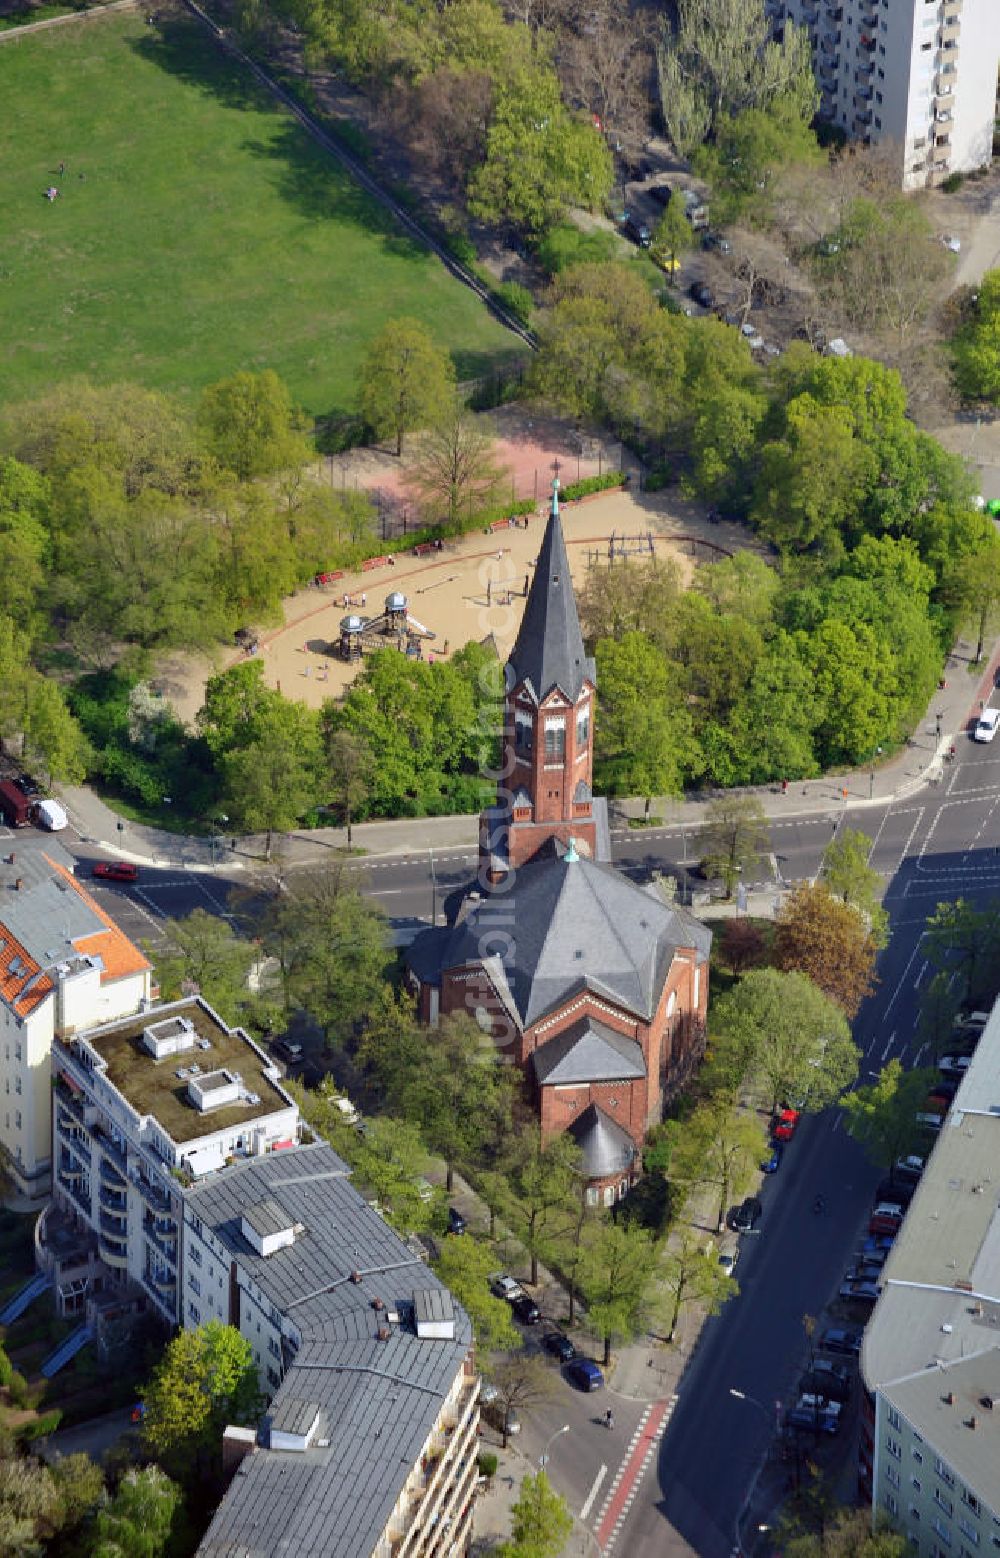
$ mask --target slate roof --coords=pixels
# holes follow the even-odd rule
[[[589,1179],[600,1178],[630,1171],[634,1164],[638,1150],[631,1136],[598,1105],[592,1104],[567,1127],[583,1153],[583,1174]]]
[[[282,1424],[287,1403],[316,1403],[322,1424],[314,1445],[302,1452],[270,1450],[259,1445],[243,1460],[197,1551],[202,1558],[359,1558],[372,1552],[472,1345],[471,1326],[463,1310],[455,1304],[455,1340],[420,1340],[405,1318],[381,1341],[377,1334],[385,1312],[373,1309],[373,1299],[407,1315],[416,1291],[445,1291],[437,1278],[353,1188],[346,1165],[328,1145],[321,1143],[233,1166],[185,1194],[190,1210],[229,1248],[268,1302],[290,1319],[303,1339],[272,1404],[272,1417]],[[270,1200],[306,1230],[289,1246],[265,1258],[250,1250],[239,1229],[243,1213]]]
[[[554,1085],[640,1079],[646,1077],[646,1067],[640,1043],[588,1017],[584,1017],[543,1044],[533,1053],[532,1060],[536,1078],[540,1085]]]
[[[561,522],[555,501],[546,528],[516,641],[508,662],[507,679],[511,688],[526,682],[539,703],[557,687],[572,703],[576,701],[586,680],[596,686],[595,664],[585,653]]]
[[[522,1026],[526,1028],[585,988],[647,1021],[652,1018],[677,948],[693,948],[700,963],[709,957],[711,933],[680,905],[668,905],[607,866],[585,858],[564,857],[533,861],[519,869],[511,887],[499,898],[483,898],[446,937],[432,930],[416,938],[406,954],[408,963],[424,982],[437,982],[445,971],[486,962],[484,948],[493,953],[502,928],[504,952],[490,961],[490,973],[504,1002],[515,1011]]]

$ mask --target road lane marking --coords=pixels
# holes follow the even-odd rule
[[[580,1511],[580,1520],[586,1521],[592,1509],[594,1502],[608,1472],[608,1464],[602,1464],[598,1472],[588,1495]]]
[[[895,1039],[896,1035],[894,1030],[890,1035],[883,1050],[880,1058],[884,1062]]]

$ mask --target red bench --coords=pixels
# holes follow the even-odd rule
[[[377,568],[389,565],[393,560],[387,555],[377,557],[369,558],[363,561],[362,566],[362,571],[371,571]]]

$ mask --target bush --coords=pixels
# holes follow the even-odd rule
[[[656,492],[672,484],[674,477],[670,466],[659,466],[651,470],[646,476],[643,485],[645,491]]]
[[[24,1442],[31,1442],[55,1432],[58,1428],[61,1422],[63,1414],[61,1409],[55,1408],[24,1424],[18,1432],[18,1437]]]
[[[498,302],[526,326],[530,324],[534,308],[534,301],[529,290],[521,284],[514,282],[508,282],[495,287],[494,294]]]
[[[615,259],[619,250],[615,235],[601,228],[587,233],[569,223],[561,223],[551,228],[537,246],[537,257],[549,276],[555,276],[572,266],[584,263],[606,263]]]
[[[570,502],[595,493],[622,487],[627,484],[627,475],[621,471],[610,471],[598,476],[593,476],[567,485],[561,492],[561,501]]]
[[[965,175],[959,171],[955,171],[947,176],[942,182],[940,186],[942,191],[949,194],[959,192],[965,181]]]
[[[489,1480],[495,1476],[499,1463],[497,1454],[491,1451],[481,1451],[478,1457],[478,1467],[480,1474]]]

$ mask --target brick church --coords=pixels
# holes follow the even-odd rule
[[[505,669],[503,758],[496,802],[481,817],[479,888],[464,899],[454,924],[429,929],[416,938],[405,955],[421,1018],[433,1027],[443,1014],[466,1009],[528,1078],[545,1136],[569,1130],[581,1148],[589,1202],[612,1205],[639,1176],[644,1134],[661,1119],[664,1100],[689,1073],[703,1051],[711,933],[684,908],[666,902],[655,886],[639,887],[612,868],[606,802],[592,795],[596,670],[584,649],[554,484],[552,507],[514,649]]]

